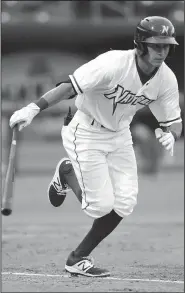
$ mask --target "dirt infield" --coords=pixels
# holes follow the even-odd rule
[[[62,207],[54,208],[49,204],[46,193],[47,187],[51,177],[47,176],[20,176],[16,178],[14,207],[12,215],[8,217],[3,217],[2,250],[2,292],[106,292],[183,292],[184,288],[184,201],[183,172],[168,172],[159,174],[155,177],[140,176],[140,190],[138,198],[138,203],[133,214],[123,221],[115,231],[94,250],[93,255],[97,264],[110,270],[112,274],[110,278],[98,279],[79,277],[70,277],[64,270],[65,261],[70,251],[76,247],[81,239],[89,229],[92,222],[81,210],[78,202],[73,193],[69,193]]]

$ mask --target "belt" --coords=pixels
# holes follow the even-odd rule
[[[91,123],[91,125],[94,125],[95,119],[93,119]],[[106,128],[102,125],[99,125],[103,128]]]
[[[74,120],[75,118],[77,122],[81,122],[83,121],[87,123],[88,125],[97,126],[99,127],[97,128],[102,128],[106,129],[106,127],[105,127],[98,122],[90,115],[89,115],[78,109],[75,114],[74,116]]]

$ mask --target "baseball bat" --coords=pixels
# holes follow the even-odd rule
[[[1,213],[6,216],[10,215],[12,212],[13,191],[14,180],[15,170],[15,161],[16,153],[17,143],[18,125],[14,126],[13,131],[11,145],[10,149],[8,165],[5,179],[3,191],[2,204]]]

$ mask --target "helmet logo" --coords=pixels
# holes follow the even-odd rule
[[[162,28],[162,32],[160,32],[164,35],[168,35],[169,26],[167,26],[163,25]]]

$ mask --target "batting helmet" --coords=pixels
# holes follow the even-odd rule
[[[178,45],[178,44],[175,38],[176,34],[175,33],[175,29],[171,21],[166,18],[158,16],[150,16],[152,17],[147,17],[141,20],[139,24],[137,26],[134,38],[134,42],[137,48],[142,51],[143,55],[147,53],[147,48],[146,44],[148,43],[161,44],[169,44],[170,46],[170,51],[174,50],[176,45]]]

